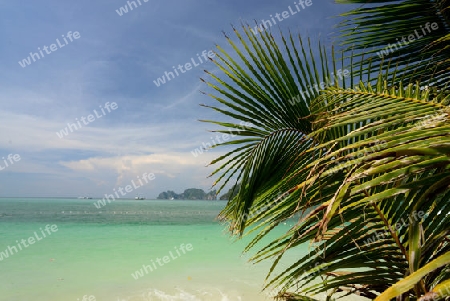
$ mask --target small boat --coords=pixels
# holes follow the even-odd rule
[[[141,197],[137,196],[136,195],[135,200],[145,200],[145,197]]]

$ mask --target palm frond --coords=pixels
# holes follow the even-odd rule
[[[377,65],[383,61],[390,61],[385,67],[396,66],[398,70],[394,76],[398,78],[407,77],[408,82],[420,81],[425,85],[435,86],[442,90],[450,79],[450,58],[448,50],[450,46],[450,2],[446,0],[395,0],[373,1],[351,0],[336,0],[337,3],[359,3],[364,5],[341,15],[347,19],[339,24],[341,45],[345,47],[350,52],[355,52],[357,57],[363,59],[366,68],[371,64]]]
[[[337,60],[320,46],[316,51],[291,34],[287,39],[282,35],[280,48],[273,36],[266,32],[257,37],[244,27],[245,39],[235,30],[240,46],[227,37],[235,53],[233,57],[219,47],[217,64],[224,73],[225,78],[214,75],[208,85],[221,95],[210,95],[225,108],[208,106],[231,118],[247,122],[254,119],[253,125],[239,130],[236,123],[208,121],[216,125],[233,128],[240,138],[221,145],[235,145],[239,147],[212,162],[221,164],[213,174],[221,174],[218,181],[224,185],[233,177],[242,184],[239,193],[226,206],[220,216],[229,222],[232,233],[257,233],[245,250],[250,250],[285,219],[294,218],[299,220],[288,232],[261,248],[252,259],[256,262],[267,259],[275,259],[267,277],[267,286],[279,287],[278,299],[283,300],[309,300],[319,293],[344,297],[353,293],[373,299],[450,251],[450,184],[450,96],[441,90],[436,92],[418,82],[404,84],[393,76],[398,70],[381,66],[376,76],[362,64],[359,69],[351,67],[360,83],[349,88],[329,79],[336,70]],[[429,271],[409,288],[401,292],[404,298],[417,298],[446,287],[450,272],[445,264]],[[312,249],[307,255],[300,255],[282,272],[275,272],[286,253],[309,242]],[[306,86],[321,85],[320,81],[329,83],[320,92],[315,90],[306,95],[301,91]],[[296,94],[299,101],[290,102]]]
[[[305,138],[311,131],[311,121],[307,119],[310,114],[309,106],[312,99],[319,94],[319,85],[334,85],[336,80],[331,75],[331,69],[337,72],[334,65],[327,64],[325,58],[316,62],[311,49],[305,50],[304,42],[300,36],[281,37],[281,47],[277,44],[273,36],[267,32],[261,33],[258,38],[251,32],[247,26],[243,26],[244,37],[237,30],[233,30],[243,49],[239,48],[232,39],[227,36],[228,41],[235,53],[233,58],[218,45],[216,65],[226,74],[227,79],[223,79],[213,74],[209,73],[213,80],[206,83],[220,95],[208,94],[227,109],[216,106],[207,106],[230,117],[240,121],[253,124],[241,130],[236,124],[203,120],[224,127],[234,129],[233,133],[243,138],[219,144],[240,146],[235,152],[230,152],[211,163],[225,162],[212,174],[222,173],[218,181],[221,181],[220,190],[232,179],[236,182],[245,183],[245,189],[240,189],[237,199],[231,201],[221,215],[225,219],[233,220],[231,229],[240,233],[244,231],[247,217],[251,215],[249,208],[258,205],[254,201],[275,183],[284,177],[291,164],[313,142]],[[319,45],[320,56],[326,58],[329,54]],[[224,128],[216,132],[227,132]],[[343,80],[342,70],[338,73]]]

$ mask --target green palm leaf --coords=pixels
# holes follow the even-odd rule
[[[445,87],[450,78],[450,60],[448,48],[450,47],[450,3],[446,0],[384,0],[374,1],[352,0],[336,0],[337,3],[358,3],[363,5],[342,15],[347,19],[339,24],[341,34],[341,45],[356,52],[358,57],[362,58],[366,67],[371,63],[378,64],[383,60],[389,60],[391,66],[398,66],[398,71],[396,75],[399,79],[405,75],[411,83],[419,80],[425,85],[435,86],[441,89]]]
[[[241,189],[238,201],[231,201],[229,206],[222,212],[222,217],[233,219],[232,230],[242,233],[245,228],[246,219],[239,219],[238,216],[250,216],[249,211],[258,195],[264,194],[267,189],[282,178],[298,155],[307,149],[312,142],[304,139],[311,131],[311,123],[308,119],[310,101],[318,95],[318,90],[313,87],[322,83],[331,83],[335,80],[328,77],[331,66],[322,61],[318,64],[311,58],[313,53],[305,51],[302,38],[290,35],[287,39],[282,36],[282,47],[278,45],[269,33],[263,33],[257,38],[244,26],[244,37],[235,29],[235,33],[243,47],[242,51],[228,36],[227,40],[235,52],[235,59],[218,46],[216,65],[227,75],[228,82],[210,73],[213,80],[206,83],[220,95],[208,94],[228,109],[223,109],[216,106],[207,106],[237,120],[254,124],[242,130],[234,124],[223,122],[203,121],[234,129],[236,135],[248,137],[224,143],[220,145],[241,145],[240,152],[231,152],[212,163],[226,162],[212,174],[223,172],[221,190],[234,176],[236,182],[241,181],[246,183],[245,189]],[[326,57],[325,50],[319,46],[321,54]],[[225,132],[224,128],[216,132]],[[296,49],[301,49],[300,54]]]
[[[223,187],[230,181],[241,182],[241,189],[221,213],[221,217],[230,223],[230,230],[235,234],[256,233],[246,250],[251,249],[282,222],[292,217],[299,220],[287,233],[262,247],[252,259],[256,262],[267,259],[275,259],[267,277],[267,285],[280,289],[278,296],[281,300],[309,300],[319,293],[342,296],[354,294],[373,299],[409,275],[413,275],[450,250],[450,190],[450,121],[449,96],[442,91],[435,93],[417,82],[404,85],[393,76],[397,70],[380,67],[381,72],[375,76],[364,64],[358,69],[351,67],[360,83],[347,89],[345,82],[328,79],[338,72],[334,53],[329,53],[319,45],[316,51],[309,43],[306,47],[300,37],[281,35],[281,43],[266,31],[256,36],[243,26],[244,37],[235,30],[239,45],[227,37],[234,53],[228,53],[219,46],[216,64],[225,73],[224,78],[210,73],[211,81],[204,81],[216,92],[208,94],[222,106],[206,105],[232,119],[253,124],[242,129],[234,122],[206,121],[225,128],[232,128],[238,139],[220,144],[237,146],[236,150],[231,151],[211,163],[220,165],[212,174],[220,174],[217,184]],[[403,298],[416,299],[430,293],[435,288],[440,291],[446,287],[450,272],[445,264],[429,271],[401,293]],[[309,242],[313,248],[306,256],[300,255],[284,270],[275,272],[285,253]],[[327,81],[320,92],[309,88]]]

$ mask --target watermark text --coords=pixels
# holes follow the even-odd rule
[[[6,250],[0,252],[0,261],[2,261],[10,256],[11,256],[17,253],[23,249],[23,248],[27,248],[31,245],[35,244],[36,242],[41,240],[54,233],[58,231],[57,225],[54,224],[52,225],[47,224],[44,229],[40,228],[40,234],[36,231],[32,234],[35,234],[31,236],[26,239],[21,239],[20,242],[16,239],[16,245],[11,246],[7,246]]]
[[[106,206],[107,203],[112,203],[110,202],[115,201],[116,198],[124,197],[128,194],[144,185],[144,183],[147,184],[151,181],[155,179],[155,174],[153,173],[144,173],[141,178],[139,175],[137,178],[137,183],[133,180],[131,180],[131,184],[127,185],[124,187],[119,187],[117,190],[113,188],[114,194],[105,194],[104,198],[93,203],[96,208],[99,209],[105,206]]]
[[[111,103],[107,102],[103,105],[98,106],[100,107],[101,114],[95,109],[93,110],[93,114],[89,114],[88,116],[84,116],[80,117],[80,121],[77,117],[75,120],[75,123],[67,123],[67,126],[56,133],[57,136],[61,139],[68,135],[69,135],[69,131],[72,133],[77,130],[81,129],[84,126],[88,125],[96,120],[117,109],[118,107],[117,103],[113,102]]]
[[[151,260],[151,264],[147,265],[143,265],[141,269],[131,274],[132,277],[136,280],[144,276],[144,275],[154,271],[159,267],[161,267],[170,262],[187,253],[188,252],[193,250],[193,245],[189,243],[185,245],[184,243],[178,247],[174,247],[175,251],[175,255],[172,251],[169,251],[169,254],[160,258],[159,257],[154,260]]]
[[[69,39],[71,43],[72,42],[77,39],[81,38],[80,32],[76,31],[72,33],[72,31],[69,31],[65,37],[64,33],[62,36],[64,43],[61,43],[61,42],[58,37],[56,40],[56,43],[50,44],[50,46],[44,45],[42,48],[38,47],[38,52],[32,53],[34,52],[30,52],[30,55],[26,58],[21,61],[18,62],[21,67],[24,68],[32,64],[30,63],[35,62],[40,59],[45,57],[44,52],[48,55],[64,47],[70,43],[66,40]]]

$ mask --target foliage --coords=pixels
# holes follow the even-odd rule
[[[237,122],[206,121],[225,128],[216,131],[225,133],[231,127],[239,138],[220,145],[233,145],[237,148],[211,162],[219,165],[212,175],[218,175],[219,192],[230,180],[242,184],[237,196],[228,202],[220,217],[230,222],[230,232],[238,234],[257,232],[256,238],[247,246],[246,252],[278,225],[293,216],[300,216],[298,223],[285,234],[258,251],[252,260],[276,259],[268,275],[268,284],[280,288],[278,296],[280,300],[314,300],[314,294],[325,292],[329,297],[355,294],[376,300],[424,300],[448,295],[450,288],[450,213],[450,120],[449,97],[442,80],[449,80],[448,71],[433,78],[434,67],[417,65],[427,84],[436,83],[433,89],[418,83],[416,73],[385,63],[367,61],[357,54],[338,61],[333,51],[329,52],[319,44],[317,50],[299,36],[280,34],[280,43],[267,31],[256,36],[244,25],[241,32],[234,29],[238,42],[226,37],[234,52],[230,54],[218,45],[216,64],[225,76],[208,73],[212,79],[205,82],[216,92],[208,94],[220,105],[205,105]],[[313,250],[305,256],[299,254],[297,260],[281,273],[273,275],[275,268],[286,252],[309,242]],[[350,61],[350,79],[345,80],[335,76],[343,73],[346,61]],[[239,129],[238,121],[249,122],[255,126]],[[379,11],[388,10],[383,6],[378,6]],[[448,55],[440,59],[447,63]],[[268,199],[273,205],[267,207]]]
[[[389,61],[390,66],[396,66],[398,78],[406,77],[411,82],[421,81],[423,85],[434,86],[442,89],[447,85],[450,79],[450,60],[449,56],[450,44],[450,2],[446,0],[350,0],[336,0],[337,3],[352,4],[362,4],[362,6],[343,15],[347,20],[340,23],[338,27],[341,33],[341,45],[354,54],[355,58],[360,58],[363,66],[367,68],[370,63],[378,65],[383,61]],[[389,54],[381,57],[377,54],[384,50],[389,50]],[[427,29],[432,23],[436,23],[437,29]]]
[[[233,187],[229,189],[229,191],[221,196],[220,197],[219,199],[222,200],[229,200],[235,197],[238,193],[240,188],[240,184],[237,184],[233,186]]]

